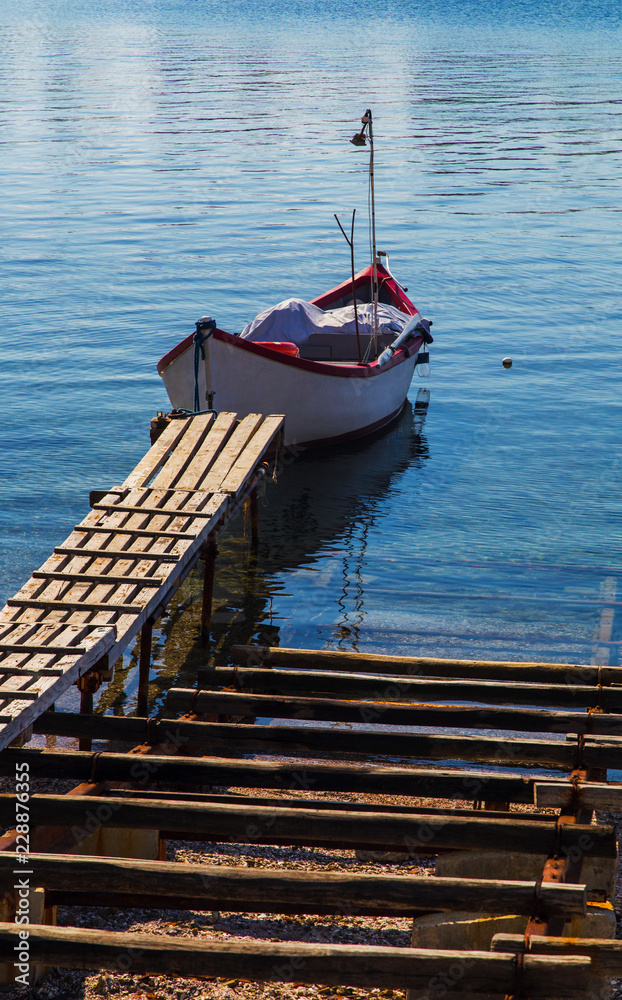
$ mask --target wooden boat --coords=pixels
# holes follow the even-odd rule
[[[160,360],[158,369],[174,408],[195,412],[203,408],[237,412],[241,416],[251,413],[285,413],[285,445],[304,447],[342,441],[366,435],[388,424],[401,413],[416,365],[428,365],[427,345],[432,342],[429,322],[423,318],[390,271],[386,254],[376,253],[373,202],[373,142],[370,110],[362,118],[363,128],[351,141],[356,145],[366,144],[365,129],[369,129],[373,245],[371,265],[355,275],[353,244],[337,220],[351,249],[352,277],[307,303],[293,298],[259,314],[239,335],[220,330],[209,316],[197,322],[195,334],[190,334]]]
[[[381,364],[382,358],[358,364],[356,340],[351,334],[320,332],[311,334],[305,343],[254,341],[213,328],[204,348],[205,355],[196,366],[197,334],[191,334],[161,359],[158,368],[173,407],[194,411],[210,393],[218,410],[235,412],[242,416],[251,413],[286,413],[286,444],[306,446],[341,441],[371,433],[393,420],[402,410],[417,361],[427,363],[426,344],[431,338],[417,311],[400,286],[381,263],[376,267],[380,290],[380,302],[388,302],[405,315],[406,324],[413,317],[417,319],[410,335],[396,349],[391,346],[396,340],[395,332],[378,334],[378,347],[393,354]],[[349,280],[311,302],[325,311],[337,308],[352,294]],[[357,300],[370,293],[373,278],[371,266],[354,277]],[[360,333],[361,349],[368,350],[372,337]],[[203,330],[210,323],[201,321],[198,325]],[[195,391],[195,369],[198,377]]]

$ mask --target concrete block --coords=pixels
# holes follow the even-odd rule
[[[495,879],[524,880],[539,880],[548,857],[523,853],[485,852],[458,851],[440,855],[437,860],[436,876]],[[617,867],[617,860],[610,858],[585,857],[582,862],[580,882],[588,887],[588,896],[598,901],[613,900]]]
[[[613,902],[615,893],[615,884],[618,865],[618,860],[610,858],[586,857],[582,861],[580,879],[588,888],[588,899],[594,898],[595,900]]]
[[[458,851],[438,855],[435,874],[440,877],[479,878],[488,879],[535,880],[540,879],[547,857],[525,853],[466,851]]]
[[[487,916],[469,911],[458,911],[451,913],[428,914],[413,920],[411,943],[412,947],[444,949],[489,951],[493,935],[497,933],[523,934],[526,927],[527,917],[520,915]]]
[[[612,903],[588,903],[586,916],[574,916],[564,924],[563,936],[582,938],[593,938],[614,939],[616,934],[616,918]]]
[[[108,857],[114,857],[133,858],[147,860],[158,860],[160,856],[160,844],[159,831],[101,827],[76,845],[71,852],[75,854]]]
[[[30,924],[39,924],[56,925],[56,919],[57,907],[45,907],[45,891],[41,888],[31,889],[28,895],[28,915]],[[12,961],[11,963],[0,963],[0,989],[9,987],[16,982],[15,976],[22,974]],[[0,903],[0,922],[15,922],[15,906],[13,902],[5,897]],[[28,984],[31,988],[47,973],[48,967],[41,964],[29,963]],[[22,982],[15,984],[22,989],[25,984]],[[27,930],[28,925],[24,924],[23,929]]]
[[[162,860],[159,831],[101,827],[77,844],[71,853],[83,855],[132,858],[147,860]],[[56,907],[45,907],[45,894],[43,889],[36,888],[29,892],[29,921],[34,924],[56,924]],[[0,991],[4,987],[8,988],[15,981],[16,969],[12,963],[0,963]],[[15,910],[13,901],[5,898],[0,901],[0,921],[13,922],[15,918]],[[30,968],[28,985],[33,986],[47,971],[47,966],[33,964]]]
[[[520,915],[510,915],[487,917],[470,912],[457,912],[450,914],[431,914],[414,919],[411,940],[412,947],[445,949],[489,951],[493,935],[499,932],[524,934],[528,918]],[[565,924],[563,934],[569,937],[614,938],[616,929],[615,913],[611,904],[607,903],[588,903],[587,916],[575,916]],[[456,970],[448,969],[448,974],[454,981],[450,991],[443,994],[457,1000],[499,1000],[498,994],[476,994],[459,991],[459,963],[456,963]],[[593,987],[584,1000],[609,1000],[611,989],[610,980],[594,977]],[[405,1000],[433,1000],[434,992],[410,989]]]

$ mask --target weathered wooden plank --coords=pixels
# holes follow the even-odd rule
[[[124,499],[122,504],[110,505],[104,515],[96,509],[82,522],[82,526],[105,533],[111,526],[115,527],[117,534],[133,534],[139,538],[151,536],[194,539],[201,529],[203,521],[211,519],[211,511],[197,512],[202,502],[209,502],[210,495],[205,493],[198,502],[193,493],[174,491],[164,489],[132,490]],[[181,510],[188,504],[188,509]]]
[[[205,748],[205,752],[286,754],[295,756],[320,753],[333,754],[400,757],[424,760],[460,760],[518,768],[532,766],[571,772],[577,761],[577,747],[568,742],[560,741],[462,735],[453,736],[373,730],[355,730],[310,725],[300,726],[269,726],[166,720],[150,724],[151,739],[160,742],[171,742],[164,737],[167,732],[178,733],[182,742]],[[100,716],[89,721],[93,738],[114,739],[142,742],[148,733],[140,719]],[[72,713],[56,713],[39,722],[39,731],[52,735],[83,736],[84,719]],[[622,767],[622,744],[587,744],[583,750],[584,761],[590,760],[590,766]]]
[[[108,585],[123,584],[138,586],[145,588],[159,588],[166,581],[157,577],[143,577],[110,573],[89,573],[50,571],[37,570],[32,573],[33,579],[53,580],[91,584],[104,584]]]
[[[171,488],[179,477],[190,467],[201,443],[210,430],[214,421],[214,415],[210,413],[203,413],[192,417],[183,437],[177,444],[174,450],[168,457],[152,483],[152,488]]]
[[[591,958],[591,975],[605,978],[622,976],[622,941],[610,939],[557,937],[530,935],[528,945],[529,954],[553,957],[563,961],[565,957],[580,955]],[[498,933],[493,936],[491,947],[494,952],[523,954],[526,944],[524,935]]]
[[[67,609],[78,609],[86,612],[99,611],[112,611],[127,614],[135,614],[140,613],[145,609],[143,604],[116,604],[112,602],[103,602],[91,601],[86,594],[81,600],[36,598],[29,599],[17,598],[11,598],[6,602],[10,606],[48,609],[52,610]]]
[[[67,624],[58,622],[19,622],[6,620],[0,623],[0,652],[34,655],[41,652],[54,656],[58,655],[79,656],[87,652],[87,647],[79,641],[86,634],[84,626]],[[0,658],[0,670],[4,665],[4,661]],[[15,661],[10,660],[9,665]]]
[[[234,463],[219,487],[220,491],[236,493],[241,489],[256,467],[283,429],[285,420],[285,415],[269,415],[263,422],[249,442],[239,458]]]
[[[154,517],[164,527],[172,522],[171,509],[184,508],[183,518],[196,509],[212,516],[208,518],[201,518],[201,530],[192,541],[175,541],[173,554],[171,550],[171,540],[163,538],[136,538],[133,543],[128,561],[128,549],[121,550],[115,563],[106,559],[110,549],[99,549],[97,556],[88,566],[89,573],[99,565],[107,571],[112,567],[115,572],[150,573],[155,563],[162,578],[162,587],[155,591],[141,614],[133,616],[115,613],[119,641],[113,652],[117,656],[137,633],[148,617],[158,615],[173,591],[195,562],[205,538],[218,522],[229,501],[225,495],[214,496],[200,492],[189,495],[186,491],[174,491],[170,497],[167,491],[130,491],[126,499],[132,504],[143,496],[167,496],[167,511]],[[131,596],[131,589],[122,585],[111,598],[107,596],[109,589],[104,580],[88,594],[91,601],[98,596],[115,604],[121,604]],[[142,514],[119,513],[111,516],[124,520],[123,527],[133,527],[145,520]],[[83,548],[79,557],[75,557],[64,569],[87,569]],[[114,612],[96,612],[98,624],[103,618],[109,622]],[[95,511],[90,516],[98,516]]]
[[[146,759],[132,754],[100,752],[94,762],[91,754],[72,751],[21,749],[18,760],[28,760],[32,776],[50,778],[62,774],[79,782],[91,777],[95,780],[131,781],[140,787],[156,779],[166,784],[217,785],[290,790],[379,793],[465,800],[482,799],[510,802],[533,803],[535,778],[457,768],[453,770],[432,768],[324,763],[306,761],[244,760],[221,758],[168,757],[152,754]],[[15,774],[16,751],[6,750],[0,756],[0,774]],[[133,732],[138,742],[146,737],[145,725]]]
[[[111,527],[105,524],[100,525],[76,526],[73,530],[80,533],[102,533],[111,534],[115,536],[124,535],[149,538],[150,537],[185,539],[193,540],[196,536],[196,532],[179,531],[157,528],[131,528],[123,526]],[[170,513],[166,511],[159,511],[160,516],[170,516]]]
[[[35,666],[30,663],[17,665],[6,665],[4,661],[0,659],[0,677],[4,675],[21,675],[23,674],[35,676],[60,676],[65,672],[62,667],[40,667]]]
[[[91,624],[103,625],[115,622],[118,637],[130,638],[132,629],[139,630],[145,617],[149,596],[154,591],[149,588],[136,595],[135,588],[125,582],[114,585],[97,580],[65,582],[33,579],[23,588],[18,597],[30,597],[34,600],[51,602],[58,599],[65,604],[76,600],[77,606],[69,611],[71,621],[85,621],[87,616]],[[133,524],[127,514],[115,513],[108,516],[107,531],[98,534],[91,534],[84,544],[78,546],[80,554],[60,557],[63,561],[62,569],[67,572],[88,570],[89,574],[100,568],[106,573],[112,569],[123,570],[128,564],[124,559],[117,563],[109,558],[110,550],[106,546],[115,543],[113,529],[125,521],[138,528],[146,518],[140,516]],[[91,511],[67,539],[64,548],[69,549],[76,540],[82,542],[81,531],[95,525],[101,518],[101,514]],[[137,575],[153,571],[153,562],[137,562],[132,565],[132,571]],[[132,544],[134,549],[142,552],[146,546],[141,539],[134,539]],[[144,491],[137,490],[124,492],[130,499],[144,495]],[[46,614],[55,614],[54,608],[47,608]]]
[[[50,643],[45,645],[45,652],[49,654],[58,654],[72,656],[82,656],[87,650],[85,646],[63,646]],[[0,653],[5,652],[34,653],[39,651],[41,647],[37,644],[30,645],[25,643],[8,643],[0,643]],[[0,659],[0,672],[2,669],[2,662]]]
[[[360,701],[314,697],[297,697],[224,691],[218,692],[192,689],[170,688],[166,698],[166,711],[171,713],[194,712],[198,714],[226,714],[320,721],[334,721],[396,725],[438,726],[446,728],[473,729],[487,729],[543,733],[599,733],[609,735],[622,735],[622,715],[595,714],[529,710],[525,709],[487,709],[461,706],[408,704],[398,705],[389,702],[365,700]]]
[[[469,910],[489,914],[517,913],[532,915],[535,906],[549,916],[585,915],[587,892],[585,885],[539,884],[535,881],[513,881],[415,876],[392,876],[346,872],[280,871],[196,864],[68,856],[30,853],[28,865],[36,870],[37,885],[47,889],[92,892],[111,893],[122,892],[136,897],[135,905],[141,906],[140,896],[147,894],[163,898],[183,896],[196,901],[201,909],[216,908],[249,912],[266,910],[304,913],[349,912],[361,915],[379,914],[408,916],[423,911]],[[0,887],[5,893],[14,887],[18,855],[0,851]]]
[[[46,691],[58,683],[58,678],[52,677],[38,677],[33,679],[33,683],[27,689],[21,688],[13,693],[14,697],[2,695],[0,703],[2,713],[5,717],[4,721],[5,725],[20,719],[25,711],[32,711],[32,706],[36,706],[36,704]],[[11,680],[18,680],[14,676]]]
[[[172,420],[165,429],[151,448],[125,480],[123,486],[128,488],[145,487],[154,475],[159,470],[184,434],[190,423],[190,419]]]
[[[0,673],[3,677],[0,701],[0,710],[12,720],[20,716],[42,694],[49,688],[59,683],[59,678],[63,678],[68,668],[73,667],[80,659],[74,654],[75,647],[69,647],[70,653],[51,652],[46,642],[53,634],[55,643],[64,644],[74,639],[85,642],[84,650],[88,652],[88,630],[78,630],[74,627],[58,626],[52,631],[45,629],[38,629],[30,634],[31,640],[40,637],[44,643],[31,651],[27,663],[16,663],[16,654],[10,654],[0,662]],[[53,665],[56,669],[52,674],[39,672]],[[11,671],[12,666],[19,666],[19,669]]]
[[[196,454],[194,464],[176,480],[175,489],[187,489],[192,490],[196,489],[200,478],[205,476],[228,441],[237,424],[237,417],[236,413],[220,412],[211,428],[208,436],[203,440]]]
[[[197,484],[199,489],[214,493],[221,491],[221,485],[235,463],[242,455],[248,443],[264,421],[260,414],[248,414],[239,423],[231,435],[226,444],[208,471],[206,475],[202,476]]]
[[[66,630],[66,626],[58,622],[33,622],[16,624],[13,620],[5,619],[0,621],[0,641],[17,643],[30,641],[38,646],[50,643],[58,638],[59,633]],[[82,632],[81,627],[75,626],[75,637]],[[6,607],[2,613],[6,613]]]
[[[380,654],[309,650],[275,647],[236,645],[231,648],[231,655],[235,662],[249,666],[280,666],[311,670],[332,670],[415,676],[489,678],[502,680],[530,681],[563,685],[579,683],[584,685],[622,683],[622,667],[603,667],[595,665],[558,663],[460,660],[431,657],[405,657]]]
[[[0,688],[0,701],[13,700],[35,700],[38,696],[38,691],[27,689],[12,689],[2,685]],[[32,679],[30,675],[28,675],[28,680]]]
[[[294,942],[185,940],[175,937],[132,934],[68,927],[52,927],[31,924],[28,929],[30,961],[58,967],[119,970],[119,956],[134,975],[139,973],[248,979],[265,982],[295,981],[310,984],[345,985],[373,988],[428,989],[431,980],[456,965],[462,971],[459,980],[452,980],[461,991],[508,994],[519,991],[535,1000],[542,1000],[555,994],[574,1000],[584,1000],[589,993],[591,963],[589,957],[577,956],[560,959],[524,956],[519,975],[516,955],[485,952],[322,944]],[[21,927],[13,923],[0,924],[0,957],[13,963]]]
[[[31,827],[62,823],[66,827],[93,826],[161,830],[192,839],[208,839],[219,841],[361,847],[381,846],[417,854],[448,850],[506,850],[548,855],[554,849],[565,852],[579,845],[587,857],[617,857],[617,847],[613,826],[569,824],[558,829],[554,817],[549,822],[527,820],[517,823],[513,819],[455,815],[450,810],[432,817],[428,814],[379,813],[351,810],[296,809],[285,806],[279,809],[258,806],[188,802],[102,796],[75,797],[34,794],[28,800]],[[0,822],[7,826],[14,819],[16,797],[0,793]]]
[[[92,509],[76,527],[65,541],[65,545],[83,547],[89,550],[106,550],[117,543],[116,534],[128,534],[125,529],[132,528],[141,529],[150,518],[148,514],[136,515],[129,514],[119,511],[113,511],[104,515]],[[124,498],[129,504],[139,503],[148,492],[144,490],[135,489],[127,491]],[[104,519],[103,531],[98,533],[108,537],[97,537],[97,532],[93,531],[86,540],[83,536],[83,532],[101,525]],[[158,526],[165,528],[169,524],[166,517]],[[144,545],[138,547],[143,550]]]
[[[160,591],[155,593],[148,605],[144,616],[135,619],[136,623],[133,627],[130,621],[125,622],[125,645],[146,619],[160,613],[180,581],[188,572],[195,563],[203,545],[210,532],[218,523],[229,502],[225,495],[213,495],[197,492],[189,500],[187,492],[176,491],[174,500],[169,501],[173,505],[185,508],[184,513],[196,507],[206,512],[211,511],[213,516],[209,519],[202,519],[200,531],[192,542],[175,542],[175,550],[183,549],[173,567],[162,567],[166,572],[166,581]],[[148,554],[169,553],[170,540],[156,538],[149,545]],[[140,545],[140,539],[134,545]]]
[[[177,510],[169,506],[159,507],[144,506],[116,504],[112,505],[99,504],[95,504],[92,510],[99,511],[104,511],[107,513],[116,513],[114,512],[160,515],[165,515],[180,519],[193,520],[205,518],[211,518],[212,515],[198,510],[187,510],[183,509]]]
[[[534,706],[581,709],[599,706],[609,712],[622,713],[622,687],[610,687],[602,688],[577,684],[564,686],[541,683],[452,678],[414,677],[403,678],[384,675],[350,674],[337,671],[303,670],[281,668],[218,667],[198,670],[198,682],[203,687],[234,687],[250,692],[274,692],[280,695],[330,695],[348,699],[372,699],[382,701],[439,702],[445,704],[464,702],[487,704]]]
[[[218,499],[204,494],[197,494],[190,498],[191,509],[205,505],[214,514],[212,519],[201,518],[199,532],[189,540],[175,540],[174,546],[177,559],[171,566],[168,559],[171,553],[171,539],[159,537],[137,537],[132,543],[132,552],[140,552],[140,561],[134,564],[137,570],[156,562],[161,575],[165,573],[160,589],[153,592],[146,602],[144,595],[139,595],[145,602],[142,614],[131,617],[122,613],[117,618],[117,629],[123,639],[119,644],[119,652],[142,627],[147,618],[159,615],[174,589],[196,560],[203,542],[223,507],[223,498]],[[147,519],[150,527],[166,529],[174,519],[169,510],[157,515],[145,515],[141,513],[125,514],[120,512],[110,516],[122,522],[121,531],[132,530]],[[168,508],[178,508],[185,506],[189,500],[187,492],[175,492],[168,500]],[[123,603],[130,594],[127,587],[121,587],[112,597],[113,603]],[[91,601],[98,594],[103,598],[107,592],[103,580],[102,585],[88,595]],[[132,491],[127,498],[130,504],[146,494],[141,491]],[[121,556],[114,565],[116,569],[129,565]],[[158,492],[151,490],[148,495],[157,496]],[[161,491],[158,495],[167,496],[167,491]]]
[[[17,623],[13,620],[14,612],[12,612],[5,606],[0,613],[0,644],[9,645],[14,645],[25,641],[33,633],[33,627],[21,622]],[[50,624],[45,625],[47,641],[50,642],[54,634],[50,629]],[[58,625],[55,630],[58,631]]]
[[[130,490],[125,498],[132,507],[145,497],[169,499],[168,506],[174,510],[163,511],[161,515],[151,515],[140,512],[128,514],[122,511],[112,511],[107,518],[106,529],[116,529],[117,536],[125,534],[131,536],[134,531],[140,533],[134,539],[130,548],[124,548],[116,553],[112,547],[104,548],[106,544],[114,545],[113,532],[108,531],[109,541],[98,543],[97,551],[100,555],[89,568],[89,574],[100,565],[105,576],[113,565],[115,572],[123,568],[127,558],[140,553],[139,559],[130,572],[137,574],[150,572],[149,563],[167,561],[172,554],[179,564],[178,573],[188,557],[200,544],[200,537],[193,533],[189,540],[191,544],[186,545],[175,536],[175,552],[171,553],[170,541],[161,537],[160,530],[167,532],[176,521],[174,508],[182,506],[188,498],[186,494],[175,494],[170,499],[166,491]],[[98,597],[107,604],[110,600],[115,605],[125,603],[130,592],[125,584],[110,598],[105,580],[94,583],[95,590],[89,592],[89,602],[95,602]],[[102,516],[93,510],[85,519],[80,527],[91,526],[93,520],[99,520]],[[158,528],[158,534],[140,535],[144,521],[150,521],[149,530]],[[80,563],[62,567],[65,569],[84,571],[84,565]],[[116,562],[105,565],[103,561],[111,554],[119,556]],[[168,582],[165,576],[161,581],[162,597],[166,594]],[[90,547],[80,548],[80,560],[83,553],[95,551]],[[194,507],[199,505],[207,498],[202,498]],[[184,517],[183,524],[187,523],[189,517]],[[204,530],[208,528],[202,519]],[[128,622],[130,633],[133,626]],[[184,556],[179,555],[180,549]],[[168,573],[169,580],[172,574]]]
[[[139,790],[128,788],[115,788],[114,795],[124,799],[134,799],[138,793],[142,799],[161,800],[176,802],[186,801],[212,803],[222,805],[235,805],[244,804],[266,808],[279,809],[283,807],[314,809],[333,811],[338,810],[350,812],[357,811],[372,813],[399,813],[405,815],[427,815],[432,819],[436,819],[447,812],[449,806],[390,806],[383,803],[371,803],[359,800],[326,799],[291,797],[272,797],[265,794],[254,796],[247,791],[209,792],[171,790],[163,791],[146,790],[141,786]],[[477,808],[478,817],[489,817],[495,820],[502,819],[510,819],[515,822],[531,820],[548,822],[548,818],[539,812],[533,811],[518,812],[511,809],[483,809]],[[473,816],[473,806],[451,807],[452,816]]]
[[[69,555],[88,558],[135,560],[152,560],[162,562],[175,562],[179,560],[183,553],[177,552],[164,552],[139,551],[132,549],[117,550],[113,549],[87,549],[79,547],[61,545],[54,548],[54,552],[61,555]]]
[[[58,554],[88,560],[94,560],[93,565],[88,567],[88,576],[95,572],[98,564],[102,566],[102,578],[97,582],[105,584],[111,568],[103,565],[104,560],[113,560],[117,562],[132,561],[138,562],[142,561],[162,563],[175,562],[186,564],[188,552],[194,552],[202,542],[218,519],[227,503],[226,497],[213,497],[209,494],[197,494],[189,498],[187,494],[177,493],[170,499],[165,510],[161,512],[161,520],[168,521],[177,516],[175,508],[184,505],[184,510],[179,516],[188,519],[193,518],[195,510],[198,510],[202,526],[201,531],[191,535],[189,541],[195,545],[176,544],[173,552],[170,548],[170,539],[166,539],[166,529],[164,529],[164,538],[155,535],[156,526],[154,526],[154,541],[147,550],[143,543],[148,536],[140,537],[133,543],[131,548],[116,549],[111,547],[94,549],[66,544],[55,549]],[[116,530],[119,534],[131,534],[130,528],[135,527],[134,517],[140,522],[142,511],[131,515],[127,520],[127,513],[118,511],[119,519],[125,519],[125,523]],[[63,571],[75,570],[84,575],[86,567],[81,563],[75,566],[63,567]],[[167,576],[160,581],[164,588],[171,574],[167,572]],[[118,572],[119,567],[113,563],[114,570]],[[146,566],[144,572],[152,571]],[[133,573],[140,567],[134,567]]]
[[[569,809],[573,812],[580,810],[600,810],[616,812],[622,812],[622,783],[571,782],[536,782],[534,789],[534,803],[537,808],[560,808],[566,813]]]
[[[86,656],[90,658],[93,652],[93,648],[101,649],[100,658],[107,650],[101,648],[117,634],[114,626],[106,627],[96,627],[91,624],[80,624],[69,622],[54,622],[53,643],[58,646],[58,651],[52,654],[50,644],[44,641],[37,647],[30,649],[33,659],[43,666],[51,665],[73,669],[76,658],[76,651],[79,650],[79,658]],[[28,637],[30,642],[35,642],[41,632],[45,633],[42,625]],[[74,640],[77,645],[71,645]]]

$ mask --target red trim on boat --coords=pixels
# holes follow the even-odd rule
[[[417,338],[411,345],[396,352],[395,356],[385,365],[378,369],[375,361],[365,365],[349,365],[315,361],[301,358],[291,358],[285,355],[275,356],[275,351],[269,348],[262,348],[252,342],[227,333],[219,329],[214,329],[213,338],[281,363],[292,363],[295,367],[320,374],[341,377],[372,377],[395,366],[411,356],[421,345],[423,339]],[[410,317],[419,312],[394,279],[382,265],[378,263],[377,272],[381,289],[386,288],[395,305]],[[185,338],[160,359],[157,365],[157,372],[161,375],[166,368],[192,346],[194,333]],[[332,302],[346,295],[351,291],[352,283],[350,278],[328,292],[311,300],[312,304],[324,309]],[[355,276],[355,287],[362,287],[371,281],[372,269],[370,265]]]
[[[299,357],[290,356],[241,338],[217,329],[212,334],[213,338],[237,349],[263,357],[277,364],[281,364],[317,374],[345,378],[366,378],[375,377],[402,363],[418,351],[424,341],[420,335],[405,346],[401,347],[385,365],[379,368],[376,361],[361,365],[342,363],[315,361]],[[167,354],[157,365],[159,375],[179,356],[192,347],[193,335],[190,335]]]
[[[157,364],[157,371],[159,375],[162,375],[163,371],[175,360],[188,349],[192,346],[194,333],[191,333],[181,341],[165,355],[160,360]]]
[[[377,274],[379,282],[379,292],[386,290],[394,305],[408,315],[415,315],[418,311],[403,290],[390,273],[386,270],[382,264],[377,264]],[[312,304],[324,309],[328,307],[335,300],[351,294],[352,280],[348,278],[338,286],[327,292],[310,300]],[[372,269],[371,265],[355,275],[355,289],[371,284],[372,278]]]

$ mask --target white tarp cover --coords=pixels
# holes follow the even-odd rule
[[[353,305],[325,311],[307,301],[291,298],[259,313],[252,322],[243,329],[240,336],[251,341],[290,342],[300,345],[306,343],[313,333],[339,334],[356,334]],[[400,333],[410,318],[394,306],[378,303],[378,325],[389,332]],[[373,335],[373,303],[357,305],[359,328],[360,335]]]

